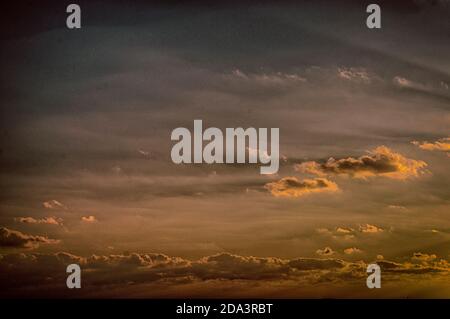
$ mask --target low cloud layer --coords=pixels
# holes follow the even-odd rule
[[[66,266],[72,263],[78,263],[82,270],[82,288],[79,292],[81,296],[94,290],[105,293],[112,289],[117,297],[124,296],[128,288],[143,285],[164,283],[167,292],[171,288],[182,289],[197,284],[208,285],[217,282],[223,287],[238,283],[247,289],[252,287],[270,285],[276,281],[281,287],[302,284],[304,288],[310,288],[319,283],[337,285],[365,282],[367,265],[363,262],[350,262],[339,259],[325,258],[302,258],[286,259],[267,257],[242,256],[226,253],[208,256],[194,261],[155,253],[136,253],[117,255],[83,257],[63,252],[52,254],[14,254],[0,256],[0,277],[4,287],[0,294],[10,293],[17,295],[32,288],[42,296],[69,291],[65,288]],[[389,276],[402,274],[417,275],[428,274],[437,277],[445,276],[450,269],[450,265],[447,260],[438,258],[416,258],[420,253],[416,253],[410,260],[402,263],[383,260],[378,262],[382,268],[384,281],[395,280]],[[147,290],[148,295],[158,296],[151,290]],[[222,297],[233,293],[222,291]],[[188,291],[187,296],[195,294],[195,291]],[[293,291],[290,295],[294,296],[300,292]],[[211,285],[209,293],[217,287]],[[164,295],[165,291],[159,291],[159,295]],[[46,290],[40,290],[45,284]],[[107,290],[101,289],[109,286]]]

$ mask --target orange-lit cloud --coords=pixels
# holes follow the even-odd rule
[[[278,197],[298,197],[313,193],[328,192],[335,192],[339,190],[337,184],[325,178],[320,178],[299,180],[295,177],[285,177],[278,181],[267,183],[265,187],[273,196]]]
[[[374,176],[382,176],[395,179],[405,179],[411,177],[419,176],[427,165],[424,161],[419,160],[409,159],[400,154],[393,151],[385,146],[380,146],[369,152],[369,154],[356,158],[350,157],[337,160],[333,158],[329,158],[325,163],[319,163],[312,161],[295,165],[295,169],[301,172],[313,174],[320,176],[335,175],[346,175],[358,178],[364,178]]]
[[[337,234],[338,233],[348,234],[353,232],[353,229],[344,227],[337,227],[336,230]]]
[[[91,223],[96,222],[98,221],[95,216],[89,215],[91,216],[85,216],[81,217],[81,220],[84,222]]]
[[[450,152],[450,137],[446,137],[448,138],[443,138],[438,140],[434,142],[428,142],[426,141],[422,142],[416,141],[412,141],[411,143],[419,147],[420,149],[429,151],[433,151]]]
[[[377,226],[369,224],[363,224],[365,225],[360,225],[359,230],[360,232],[365,233],[379,233],[384,231],[383,229]]]
[[[362,250],[355,247],[349,247],[351,248],[344,249],[344,253],[348,255],[357,254],[362,253]]]
[[[423,263],[427,263],[433,261],[437,259],[437,256],[434,254],[429,254],[418,252],[419,253],[414,253],[412,259],[414,261],[418,261]]]

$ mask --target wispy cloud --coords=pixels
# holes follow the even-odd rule
[[[296,84],[305,82],[308,80],[299,74],[291,73],[292,74],[279,72],[273,73],[245,73],[241,70],[235,69],[232,73],[233,78],[238,80],[250,82],[264,86],[284,86]]]
[[[338,68],[338,76],[343,79],[351,81],[353,81],[361,83],[370,83],[371,81],[370,77],[366,69],[362,68],[356,68],[352,67],[350,68]]]
[[[21,217],[14,219],[17,221],[22,223],[33,224],[43,224],[58,225],[62,225],[63,219],[58,217],[50,216],[51,217],[46,217],[39,219],[38,219],[31,217]]]

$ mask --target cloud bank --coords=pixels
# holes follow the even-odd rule
[[[193,261],[156,253],[134,253],[115,255],[95,255],[84,257],[64,252],[50,254],[42,254],[34,253],[1,255],[0,260],[0,277],[4,287],[0,294],[19,295],[29,289],[36,289],[41,297],[58,293],[68,294],[68,290],[65,286],[65,269],[68,264],[75,263],[80,265],[83,275],[83,288],[79,292],[81,296],[95,290],[99,296],[113,291],[116,297],[124,297],[130,287],[164,284],[166,289],[155,294],[154,290],[144,289],[144,295],[162,296],[173,288],[185,290],[186,296],[196,295],[194,285],[204,285],[210,295],[218,286],[240,285],[249,292],[255,287],[264,291],[264,286],[277,284],[280,288],[300,285],[311,288],[320,284],[333,285],[364,283],[367,264],[363,262],[352,262],[331,258],[303,258],[285,259],[270,257],[243,256],[227,253],[222,253],[201,258]],[[403,263],[383,260],[378,262],[385,276],[383,281],[398,280],[400,275],[412,275],[417,276],[426,274],[440,278],[445,276],[450,269],[450,265],[447,260],[436,258],[417,258],[418,254],[425,255],[417,252],[410,260]],[[233,296],[233,291],[221,290],[221,296]],[[301,290],[290,291],[291,296],[301,295]],[[45,286],[46,290],[38,290]]]

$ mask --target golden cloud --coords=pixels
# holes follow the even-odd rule
[[[360,225],[359,230],[360,232],[365,233],[379,233],[384,231],[383,229],[377,226],[369,224],[363,224],[365,225]]]
[[[296,170],[304,173],[308,173],[324,177],[328,175],[346,175],[358,178],[365,178],[373,176],[382,176],[395,179],[404,179],[419,176],[427,165],[424,161],[409,159],[400,154],[393,151],[385,146],[380,146],[369,152],[369,154],[356,158],[350,157],[337,160],[333,158],[329,158],[325,163],[320,163],[312,161],[294,165]]]
[[[338,233],[348,234],[353,232],[353,229],[351,228],[341,227],[337,227],[336,230],[337,234]]]
[[[411,143],[419,147],[420,149],[430,151],[435,151],[450,152],[450,137],[446,137],[448,138],[443,138],[438,140],[434,142],[430,142],[424,141],[426,142],[412,141]]]
[[[295,177],[285,177],[278,181],[268,183],[264,186],[273,196],[278,197],[298,197],[303,196],[308,194],[324,192],[335,192],[339,190],[337,184],[325,178],[320,178],[299,180]]]
[[[419,252],[418,253],[414,253],[412,259],[413,261],[417,261],[425,263],[436,260],[437,256],[434,254],[427,254]]]
[[[83,222],[91,223],[96,222],[98,221],[95,216],[89,215],[91,216],[82,216],[81,219]]]

